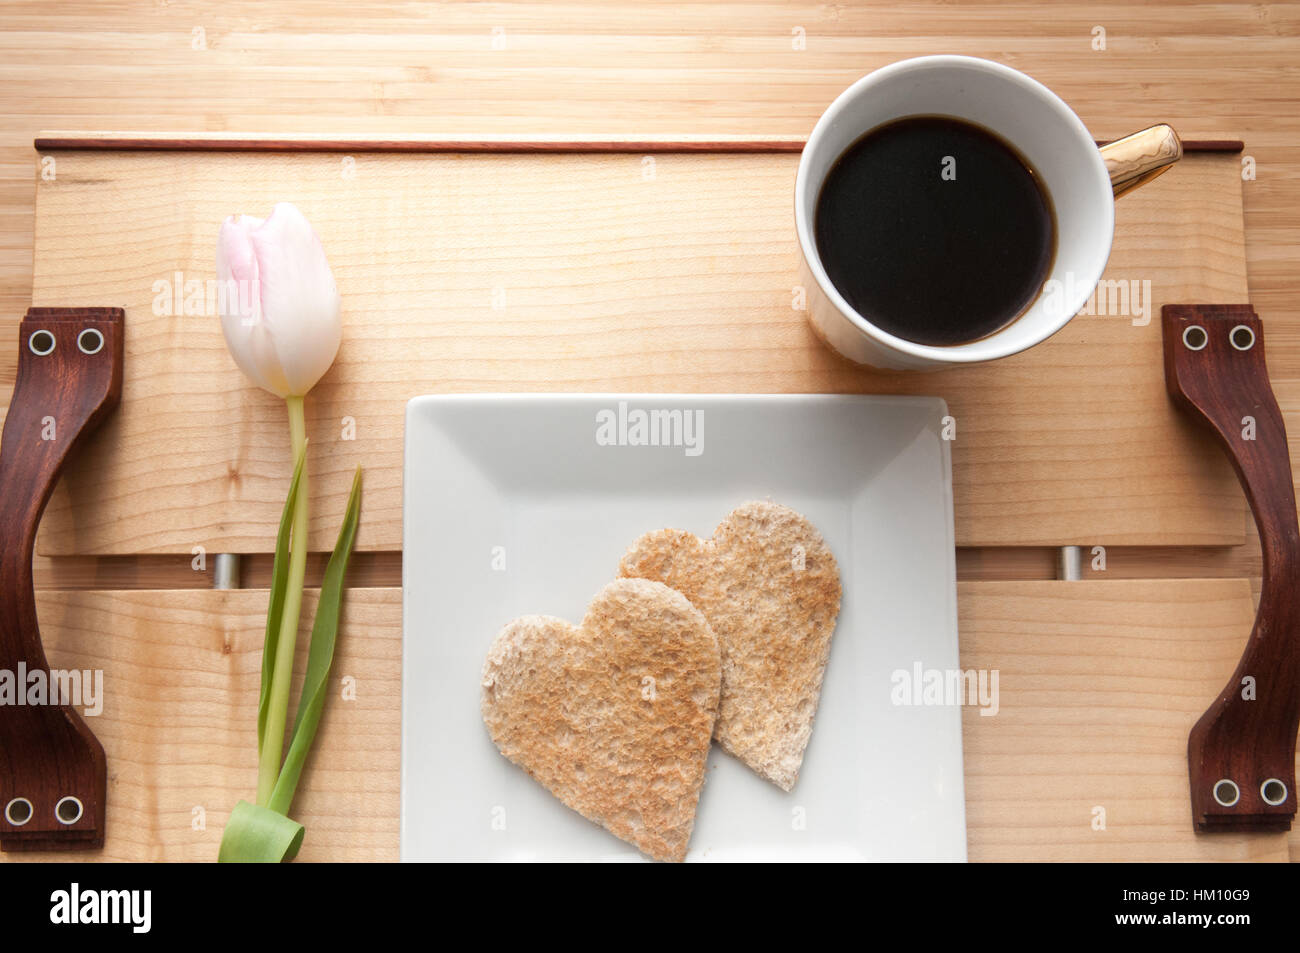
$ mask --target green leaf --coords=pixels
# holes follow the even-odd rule
[[[241,800],[236,805],[224,831],[217,860],[222,863],[278,863],[294,859],[299,850],[305,833],[305,827],[280,813]]]
[[[346,570],[358,527],[362,471],[357,467],[345,515],[336,544],[324,574],[312,631],[306,674],[292,733],[290,747],[268,805],[272,810],[287,813],[294,797],[301,773],[315,736],[328,692],[328,680],[334,654]]]
[[[282,514],[276,542],[266,628],[262,658],[262,668],[257,733],[259,760],[263,749],[276,652],[286,595],[289,557],[289,541],[300,480],[305,464],[306,452],[305,447],[298,457]]]

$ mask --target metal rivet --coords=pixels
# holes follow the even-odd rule
[[[1268,804],[1274,806],[1282,804],[1288,799],[1287,785],[1279,779],[1269,778],[1262,783],[1260,789],[1262,799]]]
[[[52,332],[44,329],[35,330],[29,337],[28,344],[32,353],[38,356],[47,356],[55,350],[56,340]]]
[[[1230,779],[1221,779],[1214,785],[1213,796],[1216,802],[1225,807],[1233,806],[1240,800],[1240,791],[1238,785]]]
[[[96,328],[87,328],[80,332],[77,341],[78,347],[85,355],[93,355],[99,352],[104,346],[104,335]]]
[[[1184,331],[1182,337],[1183,343],[1189,350],[1196,351],[1204,349],[1208,342],[1208,334],[1203,326],[1197,325],[1189,325]]]
[[[30,820],[34,812],[32,804],[28,799],[21,797],[15,797],[7,803],[4,814],[6,820],[15,827],[24,825]]]
[[[1239,351],[1248,351],[1254,346],[1255,340],[1255,335],[1253,329],[1246,325],[1236,325],[1229,333],[1229,341],[1234,348]]]
[[[81,801],[74,796],[65,796],[56,803],[55,810],[56,819],[61,823],[67,825],[76,823],[83,815],[84,809]]]

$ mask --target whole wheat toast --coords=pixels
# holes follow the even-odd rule
[[[641,579],[619,579],[595,595],[580,626],[548,616],[524,616],[506,625],[488,652],[482,675],[482,716],[499,750],[571,808],[657,860],[681,861],[687,853],[719,702],[720,654],[718,642],[702,614],[679,593],[659,583]]]
[[[620,563],[620,576],[657,580],[681,592],[702,612],[719,640],[722,657],[722,695],[714,736],[725,749],[788,792],[795,785],[811,733],[841,600],[841,586],[836,561],[818,530],[796,511],[770,502],[748,502],[727,515],[708,541],[684,531],[667,529],[646,534],[631,547]]]

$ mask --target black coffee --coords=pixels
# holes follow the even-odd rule
[[[832,283],[857,312],[888,333],[920,344],[946,346],[974,341],[997,331],[1018,317],[1037,298],[1055,255],[1055,223],[1050,198],[1033,168],[1005,141],[977,125],[947,117],[913,117],[890,122],[867,133],[841,154],[825,180],[816,207],[815,232],[819,256]]]

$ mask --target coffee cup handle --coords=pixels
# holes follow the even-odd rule
[[[1176,131],[1167,124],[1158,124],[1102,146],[1100,150],[1108,170],[1114,194],[1116,198],[1150,181],[1164,172],[1182,156],[1182,146]]]

